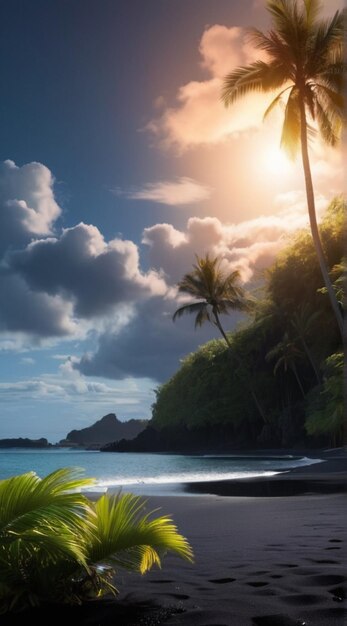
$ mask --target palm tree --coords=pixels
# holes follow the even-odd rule
[[[317,320],[320,316],[320,312],[318,311],[311,312],[308,304],[304,302],[299,309],[295,312],[291,321],[291,325],[295,331],[302,344],[304,350],[314,372],[318,385],[321,381],[321,378],[311,350],[308,344],[307,340],[311,333]]]
[[[179,534],[169,516],[155,517],[145,512],[143,501],[131,494],[120,494],[114,497],[103,496],[95,503],[76,491],[93,483],[90,479],[81,479],[75,471],[65,468],[56,471],[41,480],[34,472],[0,481],[0,613],[22,609],[45,602],[79,603],[83,600],[117,592],[113,582],[114,568],[121,567],[144,573],[155,564],[160,565],[161,558],[166,551],[170,551],[187,560],[192,561],[192,551],[186,539]]]
[[[319,19],[320,0],[277,0],[268,0],[267,7],[273,22],[273,29],[266,34],[256,29],[251,30],[251,39],[256,47],[266,52],[268,57],[267,61],[257,61],[249,65],[238,68],[225,77],[222,98],[226,106],[232,105],[235,101],[250,92],[269,92],[275,90],[280,90],[264,114],[264,118],[282,101],[284,94],[290,92],[286,103],[281,142],[281,146],[294,158],[300,145],[305,180],[307,203],[313,241],[324,281],[341,334],[343,334],[343,318],[331,283],[319,233],[316,216],[314,191],[309,158],[308,139],[313,130],[309,123],[309,119],[316,123],[323,139],[328,145],[336,146],[341,132],[344,103],[342,92],[344,67],[343,50],[343,17],[341,12],[337,12],[329,21]]]
[[[173,316],[173,321],[185,314],[196,314],[195,323],[195,328],[200,327],[206,320],[216,326],[224,339],[230,352],[232,346],[222,326],[219,316],[233,310],[248,311],[251,306],[251,299],[247,297],[243,288],[238,284],[240,277],[238,270],[226,275],[220,268],[221,258],[210,258],[208,252],[204,258],[196,255],[197,262],[193,267],[193,271],[185,275],[178,285],[180,292],[189,294],[196,298],[197,302],[189,303],[177,309]],[[250,378],[246,384],[257,408],[264,422],[267,420]],[[240,359],[234,347],[233,354],[238,363],[238,375],[245,382],[240,373],[244,368],[244,358]]]
[[[297,370],[296,363],[299,360],[303,358],[303,353],[298,348],[293,340],[285,333],[281,341],[267,353],[266,358],[267,361],[276,360],[274,368],[275,376],[281,367],[285,373],[292,371],[302,395],[305,399],[305,393]]]
[[[228,314],[230,310],[248,310],[250,301],[246,299],[244,290],[239,284],[240,276],[238,271],[226,274],[221,268],[221,259],[217,257],[211,259],[208,253],[203,257],[196,256],[197,263],[193,265],[193,271],[186,274],[178,284],[179,292],[193,296],[198,301],[184,305],[176,310],[173,316],[173,321],[185,314],[196,314],[195,323],[195,329],[207,321],[215,325],[230,349],[231,344],[220,322],[220,314]]]

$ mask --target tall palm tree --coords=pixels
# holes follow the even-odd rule
[[[344,64],[343,53],[343,13],[337,12],[330,20],[323,20],[319,18],[320,0],[268,0],[267,7],[272,18],[273,28],[266,34],[256,29],[251,29],[251,39],[256,47],[267,52],[268,61],[259,60],[247,66],[239,67],[225,77],[222,98],[226,106],[232,105],[235,101],[250,92],[270,92],[274,90],[280,90],[264,114],[264,118],[281,102],[285,93],[290,93],[286,102],[281,145],[293,158],[300,146],[304,173],[308,210],[313,241],[324,281],[341,334],[343,334],[343,318],[330,279],[317,224],[314,191],[310,165],[308,143],[309,135],[314,132],[309,123],[309,119],[316,123],[323,139],[328,145],[336,146],[341,132],[344,103],[342,92]]]
[[[193,296],[196,300],[177,309],[173,316],[173,321],[185,314],[196,314],[195,323],[195,329],[207,321],[216,326],[229,347],[232,346],[220,322],[220,314],[228,314],[230,310],[246,310],[250,302],[246,299],[244,290],[239,284],[240,277],[238,271],[226,274],[221,268],[221,259],[217,257],[211,258],[208,253],[203,257],[196,256],[196,262],[193,266],[193,271],[186,274],[178,284],[179,292]]]

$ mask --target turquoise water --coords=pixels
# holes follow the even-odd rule
[[[270,476],[294,467],[311,464],[318,461],[304,457],[293,456],[264,458],[235,456],[201,456],[154,454],[116,453],[102,453],[95,451],[56,449],[51,450],[25,450],[13,449],[9,450],[0,450],[0,479],[34,470],[41,477],[60,467],[77,467],[83,469],[85,476],[96,478],[96,484],[92,491],[104,491],[109,487],[121,487],[142,495],[169,495],[182,492],[182,483],[218,480],[257,476]]]

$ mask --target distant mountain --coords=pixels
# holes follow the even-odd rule
[[[39,440],[34,440],[26,438],[10,438],[8,439],[0,439],[0,448],[44,448],[51,447],[51,444],[48,443],[47,439],[43,438],[37,439]]]
[[[113,412],[103,417],[92,425],[88,427],[78,430],[73,430],[68,433],[65,440],[62,442],[65,446],[69,443],[85,446],[103,445],[107,443],[118,441],[122,439],[133,439],[146,428],[147,420],[138,420],[132,419],[126,422],[121,422]]]

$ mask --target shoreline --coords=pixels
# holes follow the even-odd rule
[[[145,625],[186,626],[300,626],[311,624],[317,626],[345,626],[347,619],[345,600],[347,593],[347,580],[345,567],[347,534],[346,524],[347,504],[345,494],[347,478],[347,452],[343,449],[317,454],[325,462],[293,469],[280,476],[189,484],[189,491],[198,485],[199,497],[181,496],[149,497],[147,507],[149,511],[160,507],[163,513],[171,513],[180,530],[191,542],[195,555],[195,562],[193,566],[169,556],[164,562],[162,571],[154,570],[143,578],[125,574],[121,577],[119,601],[122,607],[135,606],[152,600],[154,604],[144,621],[134,622],[134,626]],[[254,496],[254,488],[259,485],[266,486],[266,491]],[[172,615],[160,619],[160,610],[173,611]],[[243,494],[235,494],[235,485],[241,485]]]
[[[209,494],[229,497],[233,496],[246,497],[285,497],[297,495],[347,493],[347,452],[345,447],[333,450],[322,451],[315,456],[311,455],[310,458],[319,458],[323,462],[304,466],[296,467],[283,471],[273,476],[246,478],[184,484],[184,490],[189,493]]]
[[[281,476],[217,482],[226,490],[224,495],[200,493],[199,498],[188,494],[173,496],[148,496],[146,506],[148,512],[171,515],[180,532],[187,537],[194,551],[196,563],[190,564],[169,555],[163,561],[163,569],[153,568],[146,576],[119,571],[114,579],[119,592],[118,598],[92,601],[76,607],[50,606],[15,616],[4,616],[4,626],[18,626],[30,617],[37,626],[45,626],[54,618],[60,623],[71,621],[82,626],[179,626],[346,626],[347,610],[344,604],[347,593],[346,558],[347,528],[347,503],[345,495],[335,487],[346,483],[347,453],[343,450],[327,452],[323,463],[293,469]],[[265,482],[279,485],[282,492],[274,496],[268,493],[258,497],[252,496],[253,485]],[[299,483],[311,488],[313,483],[320,485],[318,492],[302,490],[301,495],[288,493],[288,486]],[[244,484],[244,494],[236,496],[230,489],[230,482]],[[327,484],[333,491],[327,494],[322,490]],[[94,493],[87,496],[97,498],[101,494]]]

